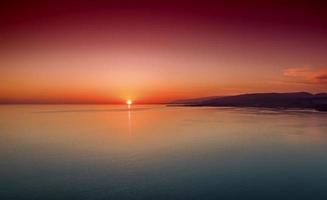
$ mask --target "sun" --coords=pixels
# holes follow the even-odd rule
[[[126,104],[128,105],[132,105],[133,101],[132,103],[132,100],[128,99],[127,101],[126,99]]]

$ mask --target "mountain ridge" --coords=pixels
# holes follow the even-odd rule
[[[327,111],[327,93],[320,93],[314,94],[307,92],[293,92],[289,93],[250,93],[228,96],[221,96],[207,97],[191,99],[177,100],[170,103],[170,105],[193,106],[219,106],[242,107],[255,107],[278,108],[296,108],[315,109],[321,111]]]

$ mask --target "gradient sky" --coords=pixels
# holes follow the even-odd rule
[[[310,1],[189,1],[89,1],[26,1],[25,3],[16,1],[2,2],[0,6],[0,102],[13,103],[91,103],[104,103],[121,102],[128,98],[140,103],[166,102],[175,99],[219,95],[226,95],[253,92],[279,92],[306,91],[315,93],[327,91],[327,5]]]

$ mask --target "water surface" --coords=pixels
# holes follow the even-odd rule
[[[0,199],[327,199],[327,114],[312,111],[233,108],[178,107],[146,105],[133,106],[129,111],[126,106],[96,105],[2,105],[0,111]]]

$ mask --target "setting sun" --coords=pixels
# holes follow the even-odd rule
[[[132,100],[126,100],[126,104],[129,105],[131,105],[133,103]]]

